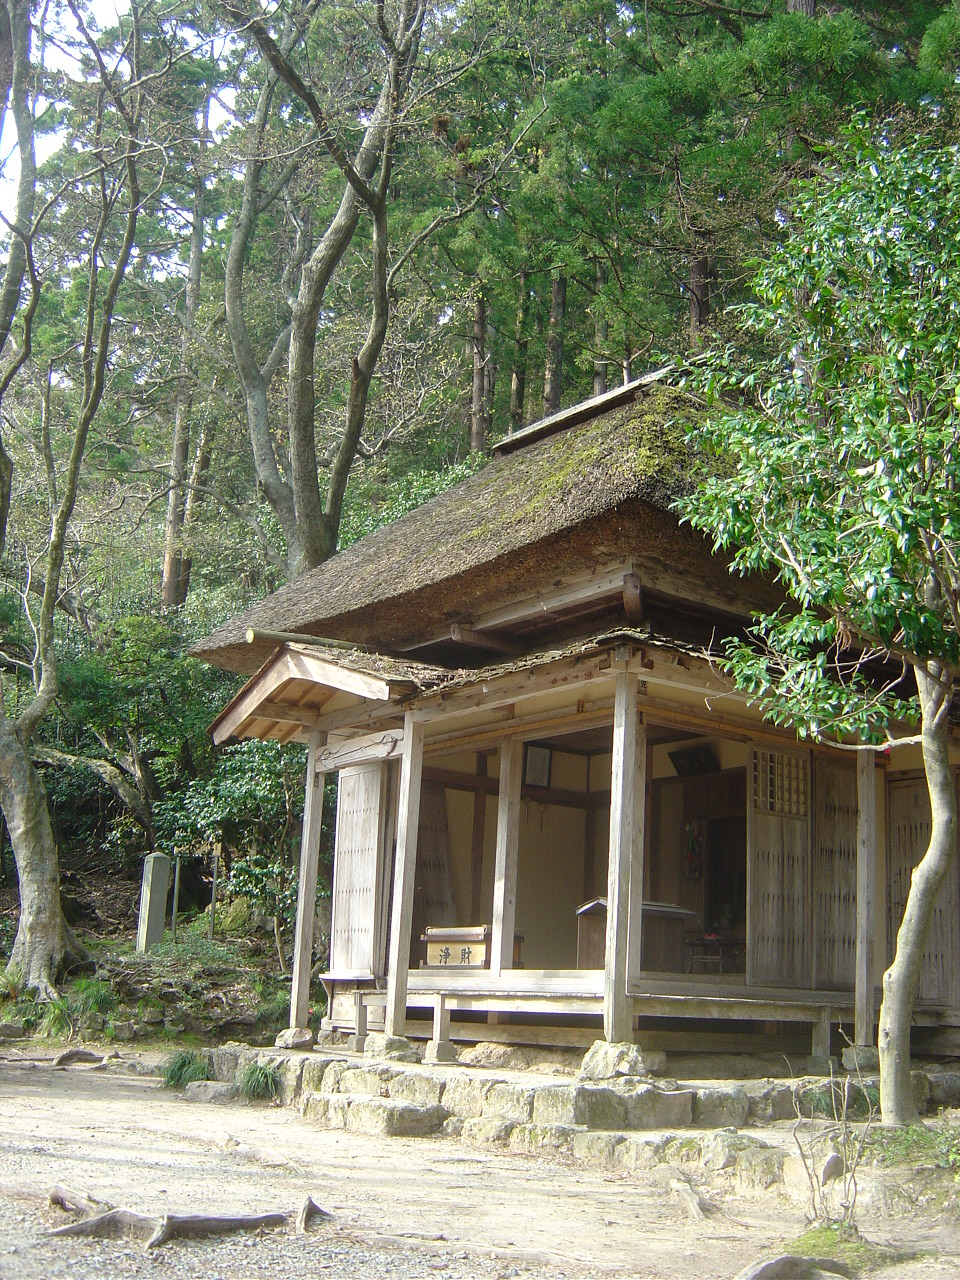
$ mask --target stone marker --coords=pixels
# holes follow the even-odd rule
[[[154,853],[147,856],[144,861],[136,951],[142,954],[163,940],[166,901],[171,861],[167,855]]]

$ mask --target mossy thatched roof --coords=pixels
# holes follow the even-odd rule
[[[244,642],[247,627],[347,638],[363,643],[371,633],[370,610],[376,608],[377,647],[392,648],[403,623],[408,636],[443,603],[431,590],[445,586],[446,617],[465,593],[475,602],[480,586],[463,576],[484,569],[482,581],[493,588],[500,568],[523,552],[543,566],[562,564],[569,533],[628,503],[668,514],[672,501],[693,482],[693,457],[685,441],[685,422],[691,415],[689,401],[663,383],[639,383],[629,402],[495,459],[481,471],[388,526],[379,529],[224,624],[193,649],[195,656],[236,671],[253,671],[267,654]],[[588,531],[577,554],[583,558],[596,538]]]

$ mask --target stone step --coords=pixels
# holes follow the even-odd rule
[[[418,1137],[440,1133],[449,1113],[437,1105],[422,1106],[403,1100],[371,1096],[367,1094],[348,1094],[340,1093],[318,1094],[307,1091],[300,1096],[300,1112],[303,1117],[322,1128],[337,1129],[374,1136]]]

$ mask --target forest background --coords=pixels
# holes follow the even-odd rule
[[[190,643],[254,599],[481,467],[497,438],[543,414],[739,336],[724,309],[748,296],[753,266],[788,228],[795,184],[819,172],[854,111],[903,128],[950,130],[960,47],[957,5],[697,0],[416,3],[411,0],[299,0],[261,12],[241,4],[136,3],[120,19],[75,1],[1,0],[0,61],[3,266],[0,312],[0,860],[6,884],[17,881],[10,832],[47,850],[26,877],[40,915],[57,855],[136,876],[144,852],[175,847],[204,865],[222,844],[237,888],[262,898],[281,925],[293,899],[303,761],[297,749],[253,742],[214,752],[204,730],[238,683],[183,656]],[[62,920],[44,920],[45,947],[18,957],[42,989],[80,949]]]

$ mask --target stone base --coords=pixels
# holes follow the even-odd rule
[[[863,1072],[874,1074],[879,1071],[879,1055],[876,1046],[846,1046],[842,1051],[842,1064],[845,1070],[852,1072]]]
[[[458,1061],[458,1050],[450,1040],[439,1041],[431,1039],[426,1044],[423,1056],[423,1063],[437,1063],[454,1062]]]
[[[644,1052],[633,1042],[613,1043],[598,1039],[585,1054],[580,1071],[580,1078],[586,1080],[607,1080],[624,1076],[648,1077],[652,1075],[662,1075],[666,1068],[666,1056],[660,1051]]]
[[[292,1050],[307,1050],[313,1048],[315,1037],[311,1028],[287,1028],[277,1035],[274,1043],[277,1048]]]
[[[353,1033],[346,1037],[345,1047],[352,1052],[363,1053],[368,1037],[367,1035],[361,1035]]]
[[[806,1067],[807,1073],[811,1075],[827,1077],[838,1074],[838,1063],[836,1058],[832,1056],[824,1057],[816,1055],[810,1055],[807,1059]]]
[[[404,1037],[390,1036],[380,1032],[375,1032],[367,1035],[363,1048],[363,1053],[367,1056],[395,1059],[400,1061],[415,1062],[420,1060],[420,1056],[409,1040]]]

